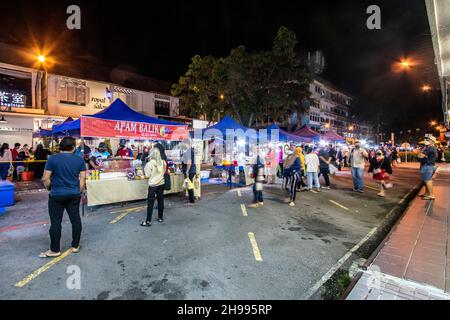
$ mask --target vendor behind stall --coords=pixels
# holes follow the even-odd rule
[[[132,150],[126,145],[126,140],[122,139],[120,142],[119,148],[116,154],[116,157],[133,158],[134,154]]]

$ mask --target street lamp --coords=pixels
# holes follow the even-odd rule
[[[427,92],[431,91],[431,89],[432,89],[430,85],[426,84],[424,84],[421,88],[422,91],[426,93]]]
[[[40,66],[40,78],[41,100],[41,108],[47,111],[48,103],[48,97],[47,86],[48,78],[46,64],[46,57],[42,54],[38,54],[36,58]],[[36,94],[37,92],[38,82],[36,79]]]

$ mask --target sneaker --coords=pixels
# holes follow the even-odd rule
[[[73,253],[78,253],[80,250],[80,246],[76,247],[77,248],[73,247],[71,249],[72,254]]]
[[[195,204],[196,203],[192,203],[188,201],[188,202],[185,203],[186,206],[194,206]]]
[[[295,205],[295,203],[294,202],[290,202],[289,205],[289,206],[294,207]]]
[[[357,189],[357,192],[362,193],[364,193],[364,190],[359,189],[358,191]]]
[[[262,206],[265,204],[263,202],[259,202],[259,205]]]
[[[158,218],[157,221],[159,223],[163,223],[164,220],[160,218]]]
[[[314,191],[318,192],[321,192],[320,188],[318,188]]]
[[[258,208],[260,206],[259,203],[253,203],[248,206],[250,208]]]
[[[328,186],[324,186],[320,188],[327,190],[330,190],[330,187]]]

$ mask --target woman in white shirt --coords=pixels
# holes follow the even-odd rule
[[[158,217],[157,221],[161,223],[163,222],[164,200],[164,190],[165,184],[164,175],[167,170],[167,164],[164,153],[164,159],[162,158],[160,150],[158,147],[153,147],[150,152],[149,156],[149,160],[144,169],[145,174],[149,179],[148,183],[149,185],[147,203],[147,216],[146,221],[141,222],[141,226],[146,227],[150,227],[152,224],[152,215],[154,207],[155,197],[156,197],[158,205]]]
[[[12,165],[12,156],[11,152],[7,143],[3,143],[3,144],[0,148],[0,180],[6,180],[7,178],[9,169]]]
[[[320,192],[320,185],[318,175],[320,162],[318,156],[313,152],[312,148],[308,148],[306,152],[308,153],[305,157],[306,172],[307,178],[307,186],[309,191],[311,191],[313,186],[313,181],[317,192]]]

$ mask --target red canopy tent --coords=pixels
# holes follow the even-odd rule
[[[310,139],[310,141],[316,141],[320,140],[320,134],[311,129],[306,125],[305,125],[296,131],[291,134],[293,134],[306,139]]]
[[[344,141],[345,143],[345,138],[336,133],[334,130],[329,130],[329,131],[322,135],[322,139],[328,141],[336,142],[340,141]]]

